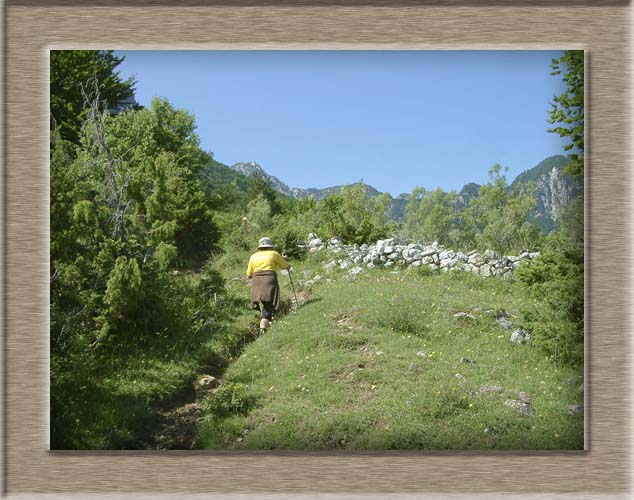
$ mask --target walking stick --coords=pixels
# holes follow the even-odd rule
[[[297,298],[293,284],[292,278],[291,275],[291,271],[289,267],[288,274],[291,286],[291,288],[293,292],[295,301],[295,305],[294,309],[296,312],[298,303]]]

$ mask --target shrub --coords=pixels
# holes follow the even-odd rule
[[[584,297],[584,280],[583,245],[567,237],[564,232],[559,232],[549,237],[545,248],[537,259],[522,264],[514,273],[515,277],[526,286],[534,296],[543,298],[549,306],[547,310],[527,309],[523,312],[527,322],[526,327],[532,331],[541,346],[558,361],[578,363],[583,361]]]
[[[241,383],[229,382],[225,382],[216,393],[210,396],[206,401],[206,411],[207,411],[218,417],[224,417],[232,415],[236,415],[245,414],[253,404],[253,398],[247,394],[247,386]]]

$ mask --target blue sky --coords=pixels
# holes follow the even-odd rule
[[[363,181],[395,196],[419,186],[431,189],[458,190],[467,182],[486,183],[488,170],[495,162],[509,167],[507,181],[549,156],[563,153],[564,140],[546,131],[551,100],[565,89],[560,76],[550,76],[550,62],[560,51],[116,51],[126,59],[118,68],[124,78],[132,74],[136,79],[136,100],[146,106],[154,96],[167,98],[175,107],[185,109],[195,116],[202,147],[224,164],[254,161],[292,187],[325,187]]]

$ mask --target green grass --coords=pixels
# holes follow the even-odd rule
[[[320,256],[311,255],[293,272],[297,294],[306,301],[298,311],[279,315],[267,334],[251,343],[256,314],[248,309],[250,290],[243,271],[250,252],[238,251],[217,257],[215,266],[226,278],[226,292],[218,297],[217,317],[200,330],[162,334],[112,354],[110,362],[96,366],[68,382],[66,412],[55,416],[51,429],[64,429],[61,446],[52,432],[52,448],[95,449],[137,448],[143,445],[156,406],[190,390],[197,373],[221,373],[222,388],[203,402],[205,411],[199,425],[198,447],[213,449],[576,449],[583,449],[583,415],[567,416],[566,405],[584,402],[578,389],[583,380],[582,368],[558,365],[544,355],[538,344],[520,347],[509,343],[510,331],[503,331],[495,321],[495,312],[502,309],[512,314],[513,327],[522,327],[521,309],[540,304],[526,295],[519,283],[478,277],[467,273],[436,274],[420,270],[393,272],[376,269],[350,281],[345,272],[323,273]],[[534,416],[527,417],[504,405],[506,399],[519,399],[519,391],[529,395]],[[301,271],[309,269],[324,278],[309,291],[301,286]],[[282,310],[289,311],[292,296],[287,276],[279,276],[283,291]],[[501,393],[480,394],[480,386],[502,385]],[[453,318],[456,312],[468,312],[476,318]]]
[[[355,450],[388,449],[583,449],[583,415],[568,416],[566,406],[583,402],[579,387],[583,380],[582,368],[557,365],[536,346],[510,344],[510,331],[503,331],[494,319],[497,310],[509,311],[514,328],[521,326],[521,309],[533,301],[516,282],[483,278],[466,273],[432,274],[409,272],[372,271],[350,281],[342,273],[330,282],[324,280],[313,287],[311,299],[296,312],[278,318],[266,335],[246,347],[241,356],[227,369],[221,390],[205,400],[205,414],[199,425],[200,448],[250,449]],[[508,399],[518,400],[520,391],[529,395],[533,416],[525,416],[503,404]],[[501,385],[503,392],[481,394],[480,386]],[[235,292],[248,293],[248,288],[234,280]],[[456,312],[470,312],[476,318],[453,318]],[[287,277],[280,278],[285,295],[290,295]],[[309,261],[305,266],[319,269]]]

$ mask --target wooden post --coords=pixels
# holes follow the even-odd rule
[[[248,220],[246,216],[243,216],[242,218],[243,232],[243,236],[245,241],[247,241],[248,235]]]

